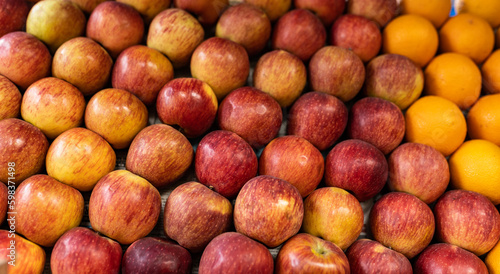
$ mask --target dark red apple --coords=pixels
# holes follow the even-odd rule
[[[18,31],[22,31],[25,26],[27,18],[30,8],[27,1],[23,0],[1,0],[0,5],[3,9],[0,9],[0,37],[1,37],[8,33]]]
[[[363,16],[367,18],[376,22],[380,27],[384,27],[387,23],[397,15],[398,11],[398,0],[349,0],[347,3],[347,13]]]
[[[488,270],[484,262],[474,254],[459,247],[451,244],[443,243],[437,243],[429,246],[419,255],[414,265],[414,273],[418,274],[431,273],[466,273],[489,274]]]
[[[21,93],[14,83],[13,83],[7,78],[1,75],[0,76],[0,101],[5,102],[0,105],[0,120],[11,118],[15,118],[19,117],[22,99]]]
[[[229,0],[199,0],[195,1],[187,0],[173,0],[173,3],[176,8],[182,9],[196,15],[199,22],[207,26],[212,25],[216,23],[220,15],[229,5]]]
[[[303,9],[307,9],[311,11],[321,20],[325,27],[329,27],[344,11],[346,4],[346,0],[294,0],[294,4],[295,8]]]
[[[14,225],[12,230],[0,230],[0,258],[2,258],[4,266],[0,267],[4,272],[2,273],[43,273],[45,266],[46,258],[46,254],[43,248],[15,233],[15,221],[13,221]]]

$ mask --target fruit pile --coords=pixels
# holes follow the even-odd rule
[[[225,0],[0,0],[0,265],[13,273],[244,273],[465,273],[500,273],[500,1],[446,0],[247,0],[232,2]]]

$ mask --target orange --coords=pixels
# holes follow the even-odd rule
[[[420,67],[424,66],[433,58],[437,51],[438,47],[438,33],[434,26],[430,21],[419,15],[408,14],[406,15],[402,15],[395,18],[387,24],[382,33],[382,51],[385,53],[399,54],[407,57]]]
[[[405,114],[406,130],[406,141],[428,145],[434,148],[440,152],[446,157],[452,153],[462,144],[465,139],[467,131],[466,121],[464,116],[456,104],[444,98],[436,96],[425,96],[414,102],[407,110]]]
[[[433,58],[424,71],[425,87],[424,89],[426,94],[440,96],[449,100],[455,103],[462,109],[468,109],[472,104],[478,100],[481,92],[482,83],[481,72],[478,66],[467,56],[457,53],[445,53]]]
[[[482,139],[490,141],[500,146],[500,94],[496,94],[492,95],[487,95],[480,98],[469,111],[467,115],[467,121],[469,136],[473,139]]]
[[[468,141],[462,144],[449,159],[451,184],[454,188],[477,192],[487,197],[496,205],[500,204],[500,147],[489,141],[476,139]]]
[[[463,13],[450,18],[446,21],[439,31],[440,49],[441,52],[454,52],[461,53],[469,57],[478,64],[482,63],[489,55],[492,51],[495,43],[494,31],[487,21],[475,15]]]
[[[500,26],[500,1],[498,0],[454,0],[454,6],[457,14],[468,13],[476,15],[484,19],[494,28]]]
[[[419,15],[427,19],[438,29],[448,18],[449,14],[451,10],[451,0],[401,0],[400,5],[402,15],[403,14],[412,14]]]
[[[488,93],[500,93],[500,48],[491,54],[482,65],[481,70],[482,75],[483,79],[483,85],[485,89]]]
[[[496,245],[488,254],[485,259],[485,263],[488,269],[490,274],[500,274],[500,240]]]

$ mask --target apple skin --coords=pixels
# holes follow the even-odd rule
[[[246,84],[250,69],[249,57],[244,47],[235,42],[227,39],[216,37],[211,37],[200,44],[193,53],[191,60],[190,68],[192,76],[209,84],[212,89],[219,100],[222,100],[229,92]]]
[[[472,253],[452,244],[442,243],[437,243],[429,246],[420,254],[414,264],[414,273],[418,274],[431,273],[466,273],[489,274],[488,270],[484,262],[478,257]]]
[[[166,83],[173,79],[174,75],[173,67],[168,58],[156,50],[143,45],[135,45],[124,50],[117,58],[112,71],[111,80],[113,88],[126,90],[138,97],[145,105],[149,106],[154,105],[160,90]]]
[[[323,177],[325,164],[323,156],[320,151],[304,138],[292,135],[276,137],[265,147],[260,156],[259,163],[259,174],[273,176],[284,180],[295,186],[303,198],[304,198],[316,189]]]
[[[266,53],[260,57],[255,67],[253,74],[253,85],[254,87],[267,93],[273,97],[279,103],[281,107],[287,107],[293,104],[293,103],[302,93],[307,81],[307,73],[305,65],[299,58],[292,54],[283,50],[275,50]]]
[[[210,26],[216,23],[220,15],[229,5],[229,0],[195,0],[197,1],[189,0],[173,0],[174,7],[179,8],[196,15],[198,21],[202,24],[206,26]]]
[[[182,246],[194,253],[202,252],[212,239],[221,234],[228,231],[232,227],[233,208],[231,202],[224,197],[198,182],[187,182],[176,187],[171,193],[167,199],[164,210],[164,222],[163,227],[166,235],[177,242]]]
[[[91,14],[91,13],[98,5],[107,0],[68,0],[74,3],[87,15]]]
[[[234,207],[234,223],[236,231],[262,243],[271,248],[276,247],[299,232],[302,222],[304,214],[304,207],[302,198],[298,190],[291,184],[281,179],[275,177],[264,175],[260,175],[249,180],[242,188],[236,199]]]
[[[0,38],[0,74],[6,77],[15,84],[22,90],[25,90],[30,85],[36,81],[49,75],[51,66],[52,58],[48,49],[43,43],[34,36],[25,32],[19,31],[6,34]]]
[[[437,200],[447,189],[450,179],[450,174],[448,162],[444,156],[434,148],[427,145],[416,143],[406,143],[401,145],[392,152],[388,159],[389,171],[389,179],[387,183],[391,191],[399,191],[413,194],[424,202],[429,204]]]
[[[3,151],[0,155],[0,182],[8,183],[9,182],[19,183],[31,176],[38,173],[42,170],[49,146],[49,142],[45,136],[39,129],[25,121],[15,118],[9,118],[0,121],[0,146],[0,151]],[[15,167],[15,176],[8,176],[9,163],[14,163]]]
[[[345,250],[358,238],[362,231],[364,220],[364,214],[360,202],[350,193],[340,188],[334,187],[325,187],[314,190],[304,201],[304,218],[302,227],[302,231],[304,232],[331,242],[337,245],[340,249]]]
[[[155,124],[147,127],[137,134],[129,147],[126,159],[126,169],[144,178],[157,188],[163,188],[173,183],[182,177],[191,165],[194,156],[193,147],[187,138],[177,130],[168,125],[160,124]]]
[[[0,11],[0,37],[1,37],[8,33],[18,31],[22,31],[25,26],[27,18],[30,8],[27,1],[21,0],[1,0],[0,5],[2,8]]]
[[[149,25],[155,16],[164,10],[168,9],[171,5],[172,0],[117,0],[117,2],[123,3],[133,7],[135,9],[141,14],[144,20],[145,25]]]
[[[108,88],[100,91],[93,95],[87,105],[85,112],[85,124],[87,128],[101,135],[114,149],[123,149],[128,147],[134,138],[141,130],[147,126],[149,117],[147,107],[136,96],[129,92],[124,90],[112,88]]]
[[[218,107],[218,103],[217,98],[211,87],[206,83],[200,80],[193,78],[176,78],[166,84],[160,91],[157,99],[156,108],[158,116],[163,123],[170,125],[177,125],[181,128],[181,132],[189,138],[199,137],[211,127],[216,118]]]
[[[0,76],[0,101],[4,102],[0,107],[0,120],[11,118],[15,118],[19,117],[22,99],[21,93],[14,83],[13,83],[7,78],[1,75]]]
[[[349,260],[350,266],[352,273],[368,273],[409,274],[413,274],[412,266],[410,262],[405,256],[398,252],[384,246],[378,242],[368,239],[359,239],[352,244],[346,252],[347,257]]]
[[[15,266],[8,265],[8,272],[13,274],[18,273],[38,273],[40,274],[44,272],[46,258],[46,254],[43,248],[17,234],[13,234],[6,230],[0,230],[0,258],[7,261],[7,263],[13,259],[9,257],[13,244],[15,249]]]
[[[289,239],[281,248],[276,259],[276,264],[275,273],[350,273],[349,261],[344,253],[338,246],[333,243],[311,235],[306,233],[300,233]]]
[[[148,235],[154,228],[158,220],[161,209],[161,197],[159,191],[146,180],[126,170],[116,170],[109,173],[100,180],[96,185],[91,194],[89,202],[89,218],[93,229],[117,241],[121,244],[130,244],[135,241]]]
[[[326,30],[320,19],[307,9],[293,9],[282,16],[273,27],[273,32],[271,40],[271,45],[273,49],[280,49],[285,50],[295,55],[305,62],[309,60],[313,55],[316,52],[325,45],[326,39]]]
[[[342,0],[294,0],[294,4],[295,8],[302,9],[307,9],[313,12],[322,22],[326,27],[330,27],[335,20],[343,14],[346,5],[346,1]]]
[[[109,80],[113,64],[113,60],[104,48],[90,38],[82,37],[77,37],[67,41],[60,46],[54,55],[52,65],[52,75],[68,82],[74,85],[82,92],[84,96],[90,96],[105,87]]]
[[[66,131],[60,135],[53,141],[48,150],[46,160],[46,164],[47,174],[52,177],[61,182],[71,186],[81,191],[90,191],[103,176],[114,170],[116,163],[116,154],[112,148],[102,137],[90,130],[78,127]]]
[[[363,62],[355,53],[350,50],[335,46],[325,46],[316,52],[312,57],[308,65],[309,79],[312,90],[326,93],[335,96],[345,102],[349,101],[355,97],[362,88],[365,77],[365,70]]]
[[[269,250],[262,244],[242,234],[235,232],[226,232],[214,238],[207,246],[203,252],[199,265],[199,274],[210,273],[263,273],[272,274],[274,269],[274,260]]]
[[[321,151],[325,150],[333,145],[342,135],[347,125],[348,119],[348,110],[346,106],[341,100],[334,96],[325,93],[317,92],[307,92],[299,97],[291,107],[288,114],[287,134],[299,136],[307,140]]]
[[[235,133],[223,130],[217,130],[209,133],[203,137],[197,146],[195,160],[195,172],[199,182],[207,186],[223,196],[229,199],[235,198],[242,187],[247,181],[256,176],[258,169],[258,162],[256,154],[250,145]]]
[[[122,254],[122,249],[119,243],[100,235],[96,232],[90,229],[82,227],[77,227],[68,231],[58,240],[51,253],[50,265],[52,273],[79,273],[83,272],[90,273],[119,273]]]
[[[204,39],[204,30],[201,24],[190,14],[182,9],[170,8],[159,13],[152,21],[149,28],[147,39],[147,46],[157,50],[167,56],[172,63],[174,68],[178,68],[183,67],[189,64],[192,53],[196,48]]]
[[[374,203],[369,216],[369,226],[374,239],[385,246],[403,254],[410,259],[414,257],[430,244],[435,231],[435,222],[432,210],[423,202],[413,195],[401,192],[390,192]]]
[[[243,0],[243,2],[253,5],[259,8],[265,12],[269,19],[273,22],[275,21],[286,13],[290,9],[292,4],[292,0]]]
[[[39,80],[34,83],[26,90],[22,99],[21,110],[21,115],[24,120],[36,126],[46,135],[48,139],[54,139],[66,130],[77,127],[82,126],[86,103],[83,95],[78,89],[69,83],[54,77],[48,77]]]
[[[8,190],[7,186],[3,183],[0,183],[0,226],[5,221],[7,213],[8,199]]]
[[[352,14],[359,15],[367,18],[376,22],[380,27],[384,27],[387,23],[397,15],[398,11],[398,0],[349,0],[347,4],[347,13]]]
[[[434,207],[434,213],[436,221],[436,230],[437,238],[442,242],[456,245],[480,256],[491,250],[500,239],[500,214],[492,202],[483,195],[475,192],[463,190],[451,190],[446,192],[439,198]]]
[[[136,241],[129,246],[125,252],[122,261],[122,265],[121,269],[123,274],[132,273],[191,273],[192,263],[192,258],[190,253],[184,248],[167,239],[156,237],[146,237]]]

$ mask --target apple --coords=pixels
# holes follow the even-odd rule
[[[21,0],[1,0],[0,5],[3,9],[0,9],[0,37],[8,33],[17,31],[21,31],[24,29],[30,8],[27,1]]]
[[[345,190],[335,187],[325,187],[314,190],[304,201],[304,218],[302,228],[304,232],[331,242],[337,245],[340,249],[345,250],[360,236],[364,222],[364,214],[360,202],[351,194]]]
[[[337,18],[343,14],[346,4],[346,0],[294,0],[294,4],[295,8],[302,9],[307,9],[313,12],[322,22],[326,27],[330,27]]]
[[[308,141],[302,137],[291,135],[278,137],[271,141],[263,150],[259,159],[259,174],[273,176],[284,180],[295,186],[303,198],[307,196],[316,189],[323,177],[325,164],[323,156],[319,150]]]
[[[122,254],[122,249],[120,244],[90,229],[82,227],[78,227],[70,230],[63,235],[57,242],[52,251],[50,261],[50,268],[53,274],[62,273],[119,273]]]
[[[24,90],[34,82],[49,75],[51,66],[52,58],[48,49],[42,42],[32,35],[21,31],[17,31],[6,34],[0,38],[0,74],[6,77],[15,84]]]
[[[167,199],[164,210],[164,221],[163,226],[165,234],[193,253],[197,253],[202,252],[209,242],[217,236],[230,230],[232,224],[233,210],[232,204],[229,200],[205,186],[197,182],[188,182],[180,185],[171,192]]]
[[[143,45],[135,45],[124,50],[117,58],[112,70],[111,81],[113,88],[126,90],[138,97],[145,105],[149,106],[154,105],[160,90],[166,83],[173,79],[174,75],[173,67],[168,58],[158,51]]]
[[[85,12],[85,14],[89,15],[97,6],[98,5],[107,0],[68,0],[76,4],[81,10]]]
[[[8,190],[7,186],[3,183],[0,182],[0,226],[5,221],[7,213],[8,201]]]
[[[177,130],[168,125],[160,124],[155,124],[142,129],[136,136],[129,147],[126,159],[126,169],[144,178],[157,188],[163,188],[175,182],[183,176],[191,165],[194,156],[193,147],[187,138]]]
[[[172,0],[117,0],[117,1],[131,6],[141,14],[143,18],[146,25],[149,25],[155,16],[162,11],[170,8]]]
[[[199,137],[211,127],[216,117],[218,108],[218,103],[217,98],[211,87],[206,83],[201,80],[193,78],[176,78],[166,84],[160,91],[157,99],[156,108],[158,116],[163,123],[170,125],[176,125],[180,127],[181,131],[189,138]]]
[[[389,172],[389,179],[387,184],[391,191],[400,191],[415,195],[425,203],[429,204],[437,200],[447,189],[450,179],[449,165],[445,157],[438,151],[432,147],[427,145],[416,143],[405,143],[396,148],[388,158]]]
[[[184,248],[167,239],[156,237],[145,237],[134,242],[128,247],[123,256],[122,262],[121,273],[125,274],[130,273],[191,273],[192,263],[192,258],[190,253]]]
[[[304,215],[304,207],[302,198],[298,190],[291,184],[281,179],[275,177],[264,175],[260,175],[249,180],[240,191],[236,199],[234,207],[234,223],[236,231],[245,235],[264,244],[268,247],[273,248],[278,246],[299,232]]]
[[[334,96],[325,93],[317,92],[307,92],[299,97],[292,106],[288,112],[287,127],[287,134],[292,135],[300,136],[308,141],[321,151],[325,150],[333,145],[342,135],[347,125],[348,119],[348,110],[346,106],[341,100]]]
[[[54,55],[52,65],[52,75],[68,82],[74,85],[82,92],[84,96],[90,96],[105,87],[110,77],[113,64],[113,61],[105,49],[96,42],[89,38],[83,37],[77,37],[67,41],[60,46]]]
[[[114,59],[125,49],[131,46],[136,45],[141,43],[143,39],[145,29],[144,22],[139,12],[129,5],[115,1],[106,1],[96,6],[89,17],[86,30],[86,36],[93,39],[101,44],[109,52],[110,56]]]
[[[137,240],[146,236],[152,231],[158,220],[161,209],[161,196],[157,189],[146,180],[126,170],[115,170],[102,177],[96,185],[91,194],[89,202],[89,217],[90,223],[93,229],[117,241],[121,244],[130,244]]]
[[[370,212],[369,219],[369,226],[374,239],[385,246],[403,254],[410,259],[414,257],[429,245],[434,235],[435,227],[434,215],[429,206],[413,195],[401,192],[391,192],[386,194],[376,201]]]
[[[326,39],[326,30],[320,19],[307,9],[293,9],[282,16],[274,26],[271,40],[273,49],[280,49],[285,50],[297,56],[303,61],[308,61],[313,55],[316,52],[325,45]]]
[[[116,154],[112,148],[102,137],[90,130],[78,127],[66,131],[60,135],[53,141],[48,150],[46,160],[46,164],[47,174],[52,177],[61,182],[71,186],[81,191],[90,191],[103,176],[114,170],[116,163]]]
[[[500,214],[491,201],[483,195],[475,192],[463,190],[451,190],[446,192],[439,198],[434,207],[434,213],[436,221],[436,230],[437,238],[442,242],[456,245],[480,256],[491,250],[500,239]]]
[[[272,274],[274,270],[274,262],[273,257],[268,249],[262,244],[253,240],[242,234],[235,232],[226,232],[214,238],[206,247],[202,254],[199,265],[199,274],[210,273],[238,273],[242,272],[255,273]]]
[[[281,248],[276,258],[276,264],[275,273],[350,273],[349,261],[344,253],[338,246],[333,243],[311,235],[306,233],[300,233],[289,239]]]
[[[229,0],[199,0],[195,1],[189,0],[173,0],[174,7],[179,8],[196,15],[199,22],[204,25],[208,26],[212,25],[216,23],[220,15],[229,5]]]
[[[7,78],[1,75],[0,76],[0,101],[4,102],[0,107],[0,120],[11,118],[15,118],[19,117],[22,97],[21,93],[14,83],[13,83]]]
[[[308,66],[309,80],[312,90],[326,93],[335,96],[345,102],[349,101],[355,97],[362,88],[365,77],[365,70],[363,62],[355,53],[350,50],[335,46],[325,46],[316,52],[311,59]]]
[[[421,68],[404,56],[396,54],[383,54],[372,59],[366,66],[366,76],[364,90],[365,94],[372,97],[378,97],[390,101],[394,103],[403,110],[405,109],[420,97],[424,84],[424,77]]]
[[[76,87],[69,83],[60,79],[53,77],[49,77],[38,80],[27,88],[22,99],[21,110],[21,115],[23,119],[39,128],[49,139],[54,139],[66,130],[80,126],[83,122],[86,103],[83,95]]]
[[[352,14],[359,15],[367,18],[376,22],[380,27],[384,27],[390,20],[397,16],[398,10],[398,0],[349,0],[347,3],[347,13]]]
[[[0,121],[0,152],[0,182],[10,185],[10,182],[19,183],[31,176],[38,173],[42,170],[49,146],[49,142],[45,136],[39,129],[27,122],[16,118],[9,118]]]
[[[85,124],[87,128],[101,135],[114,149],[123,149],[128,147],[134,138],[141,130],[147,126],[148,122],[148,109],[136,96],[129,92],[124,90],[112,88],[108,88],[100,91],[92,96],[87,105],[85,112]]]
[[[307,78],[307,73],[305,65],[299,58],[292,54],[283,50],[275,50],[266,53],[260,57],[254,69],[253,76],[253,85],[254,87],[267,93],[273,97],[279,103],[281,107],[288,107],[300,96],[306,84]]]
[[[181,9],[170,8],[163,11],[154,17],[150,25],[147,37],[147,46],[157,50],[167,56],[175,68],[179,68],[188,65],[193,52],[199,44],[203,41],[205,33],[203,28],[199,22],[189,13]]]
[[[256,154],[250,145],[235,133],[223,130],[217,130],[209,133],[203,137],[197,146],[195,160],[195,172],[199,182],[207,186],[223,196],[229,199],[235,198],[242,187],[247,181],[256,176],[258,169],[258,162]]]
[[[363,16],[351,14],[347,14],[338,18],[333,25],[330,32],[330,44],[352,50],[357,55],[358,55],[363,62],[367,62],[369,61],[379,54],[382,43],[382,37],[381,32],[377,24],[373,21]]]
[[[193,77],[201,80],[209,84],[212,89],[219,100],[225,97],[229,92],[246,84],[250,69],[250,65],[248,56],[244,47],[235,42],[227,39],[216,37],[211,37],[200,44],[194,51],[191,59],[190,70]]]
[[[46,254],[43,248],[15,233],[7,230],[0,230],[0,257],[7,265],[8,271],[3,273],[43,273],[46,259]]]
[[[290,8],[292,4],[292,0],[241,0],[244,2],[255,6],[259,8],[265,12],[269,19],[273,22],[275,21],[286,13]]]
[[[414,273],[418,274],[423,273],[466,273],[489,274],[488,270],[484,262],[474,254],[459,247],[451,244],[443,243],[437,243],[429,246],[419,255],[414,265]]]
[[[352,273],[385,273],[392,274],[390,273],[412,274],[413,272],[411,263],[405,256],[398,252],[384,246],[378,242],[368,239],[359,239],[352,244],[347,251],[346,254],[349,261]]]

